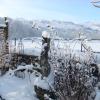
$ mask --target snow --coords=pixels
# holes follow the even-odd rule
[[[34,90],[34,85],[36,85],[44,89],[49,90],[51,85],[52,85],[53,81],[52,82],[53,78],[53,68],[50,74],[47,78],[45,76],[42,80],[41,78],[41,74],[39,74],[38,78],[35,73],[37,71],[35,71],[31,74],[30,74],[27,72],[25,72],[25,77],[24,79],[20,78],[14,76],[14,72],[21,69],[31,69],[35,66],[31,65],[27,65],[25,66],[18,66],[18,68],[14,70],[9,70],[4,76],[0,77],[0,95],[7,100],[39,100],[36,98],[36,94]]]
[[[50,36],[49,32],[45,31],[42,32],[42,37],[46,38],[50,38]]]
[[[0,27],[6,27],[6,25],[4,24],[0,24]]]
[[[21,51],[21,47],[20,49],[18,45],[19,41],[18,39],[16,42],[16,47],[14,44],[14,40],[12,40],[10,41],[9,50],[11,53],[20,53],[18,52],[28,55],[40,56],[42,48],[42,39],[40,38],[34,37],[34,38],[32,37],[30,38],[26,38],[22,39],[23,48],[22,48],[23,50]],[[77,40],[68,40],[70,41],[66,40],[58,39],[59,40],[55,40],[54,43],[57,48],[62,51],[62,49],[64,53],[66,52],[66,48],[70,48],[71,52],[76,53],[79,55],[80,55],[84,56],[84,52],[81,52],[81,41]],[[100,41],[98,40],[93,40],[89,41],[85,41],[87,42],[85,44],[88,46],[86,47],[90,47],[94,53],[95,57],[97,57],[97,63],[100,63]]]
[[[47,90],[51,88],[53,83],[54,75],[54,70],[51,66],[51,71],[50,75],[46,78],[41,79],[41,75],[39,73],[39,77],[36,77],[34,73],[31,76],[31,82],[28,76],[28,74],[26,71],[26,75],[25,79],[21,79],[16,77],[12,74],[9,74],[17,70],[24,69],[22,68],[28,69],[32,69],[33,67],[33,65],[27,65],[25,66],[20,66],[15,70],[10,70],[7,74],[2,77],[0,77],[0,95],[7,99],[8,100],[23,100],[21,99],[28,100],[39,100],[36,97],[36,95],[34,89],[34,85],[36,85],[44,89],[48,89]],[[24,53],[24,54],[33,55],[39,56],[41,54],[42,44],[41,39],[35,38],[25,38],[27,39],[22,39],[22,43],[24,48],[23,47]],[[54,43],[57,48],[60,48],[57,50],[60,50],[64,52],[66,52],[66,48],[70,48],[71,50],[72,51],[81,56],[84,58],[85,58],[84,52],[80,52],[81,45],[81,41],[77,40],[68,40],[70,41],[62,40],[55,40]],[[97,52],[93,54],[97,55],[99,60],[98,61],[100,64],[100,54],[98,52],[100,52],[100,41],[95,41],[91,40],[93,41],[88,41],[86,42],[87,46],[92,48],[93,52]],[[19,41],[18,39],[16,42],[16,47],[14,44],[14,40],[11,40],[10,43],[10,52],[15,52],[18,53],[19,51],[18,45]],[[96,93],[97,94],[95,100],[100,100],[100,90],[99,91],[97,88]],[[14,51],[15,47],[17,49]]]
[[[41,52],[41,45],[42,43],[39,39],[38,41],[32,40],[23,39],[22,41],[22,49],[21,48],[21,47],[18,45],[20,41],[18,40],[16,41],[16,45],[15,47],[14,40],[10,41],[9,50],[11,53],[19,53],[19,52],[26,54],[26,55],[30,55],[39,56]],[[20,51],[22,50],[23,51],[22,52]]]
[[[48,77],[43,77],[43,79],[40,78],[42,77],[37,77],[39,78],[35,79],[34,84],[35,85],[44,89],[49,90],[51,87],[52,89],[52,86],[54,82],[54,71],[53,73],[54,70],[51,66],[51,70],[50,73]]]
[[[99,22],[92,21],[94,22],[87,22],[83,24],[85,27],[89,28],[100,31],[100,26]]]
[[[39,53],[40,54],[42,46],[42,44],[41,40],[37,41],[35,39],[32,43],[32,40],[23,40],[22,43],[24,48],[22,49],[24,49],[24,53],[26,54],[30,54],[34,55],[35,53],[38,54]],[[81,45],[81,41],[77,40],[72,41],[74,40],[67,41],[65,40],[55,40],[55,46],[57,46],[59,48],[63,48],[63,49],[67,47],[65,46],[69,46],[72,50],[76,51],[80,51]],[[86,44],[87,46],[91,47],[92,50],[93,48],[93,52],[100,52],[100,41],[96,40],[91,40],[93,41],[87,41]],[[16,45],[16,47],[15,47],[14,42],[15,41],[11,41],[10,44],[10,51],[13,52],[14,48],[15,48],[16,48],[16,52],[19,52],[17,47],[18,47],[19,40],[17,40]]]
[[[96,95],[95,100],[100,100],[100,83],[99,81],[95,89],[96,91]]]
[[[8,73],[2,77],[0,77],[0,95],[7,100],[38,100],[35,96],[35,94],[33,86],[31,86],[29,80],[27,79],[23,79],[23,80],[16,77],[10,75],[8,71]]]
[[[39,77],[35,79],[34,84],[35,85],[42,88],[43,89],[49,90],[50,88],[48,84],[48,83],[45,78],[43,79],[40,78],[42,77]]]
[[[33,66],[34,65],[30,65],[22,66],[20,64],[16,70],[24,69],[28,69],[32,70]]]
[[[96,96],[95,100],[100,100],[100,90],[97,90],[96,92]]]
[[[51,65],[50,74],[49,73],[48,77],[43,77],[43,78],[42,80],[41,76],[36,79],[35,78],[34,85],[35,85],[44,89],[49,90],[51,87],[52,89],[52,86],[54,82],[54,69]]]

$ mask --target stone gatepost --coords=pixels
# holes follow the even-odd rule
[[[9,25],[7,17],[5,17],[5,23],[6,27],[4,27],[4,32],[5,40],[4,38],[5,45],[5,49],[7,54],[9,54],[9,44],[8,40],[9,30]]]
[[[48,60],[48,54],[50,47],[50,35],[47,31],[43,31],[42,34],[42,49],[40,57],[40,66],[42,70],[42,74],[44,78],[44,76],[47,77],[48,76],[50,72],[50,68]]]

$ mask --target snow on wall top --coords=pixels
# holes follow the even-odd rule
[[[6,25],[4,24],[0,24],[0,27],[6,27]]]

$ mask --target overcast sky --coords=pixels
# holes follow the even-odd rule
[[[30,20],[37,19],[54,20],[69,21],[78,22],[82,22],[93,21],[100,22],[100,8],[95,8],[91,3],[90,4],[91,0],[0,0],[0,15],[1,17],[6,16],[13,18],[24,18]]]

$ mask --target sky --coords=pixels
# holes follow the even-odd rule
[[[0,17],[2,17],[7,16],[15,19],[18,18],[23,18],[29,20],[52,20],[69,21],[78,23],[87,22],[91,22],[89,21],[96,22],[100,22],[100,8],[98,8],[94,7],[91,3],[91,0],[0,0]]]

